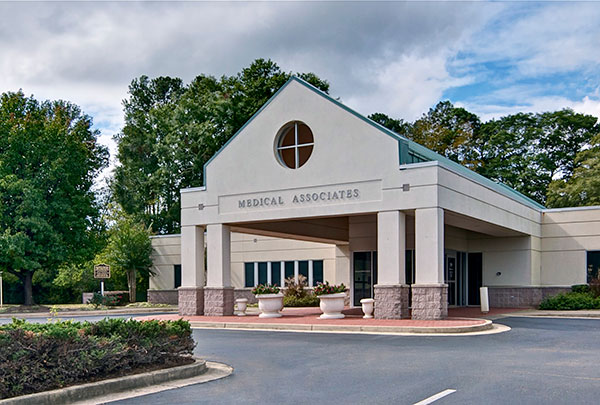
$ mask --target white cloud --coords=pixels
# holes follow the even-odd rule
[[[362,94],[356,94],[346,100],[346,104],[367,115],[374,112],[391,112],[395,116],[400,115],[404,120],[413,121],[442,98],[443,91],[449,87],[467,84],[470,79],[466,77],[460,78],[451,77],[444,65],[448,57],[446,53],[440,53],[435,55],[427,56],[403,55],[395,61],[381,60],[373,63],[360,74],[370,78],[368,91]]]

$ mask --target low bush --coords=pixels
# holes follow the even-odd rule
[[[579,284],[571,286],[571,288],[572,292],[577,293],[586,293],[590,292],[590,286],[587,284]]]
[[[600,298],[594,297],[591,293],[577,292],[568,292],[545,298],[540,304],[539,308],[543,310],[569,310],[592,309],[600,309]]]
[[[80,383],[123,375],[139,370],[159,368],[189,363],[195,345],[192,337],[189,323],[183,320],[171,321],[140,321],[119,319],[106,319],[95,323],[63,321],[40,324],[28,323],[22,320],[13,319],[12,323],[0,327],[0,399],[58,388]]]
[[[293,296],[284,296],[283,301],[284,307],[319,307],[319,298],[311,294],[308,294],[301,298]]]

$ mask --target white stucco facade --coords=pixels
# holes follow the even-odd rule
[[[205,187],[181,190],[181,285],[179,289],[179,305],[181,314],[221,315],[233,312],[233,289],[244,289],[252,275],[252,263],[266,263],[269,279],[288,262],[310,262],[312,276],[315,260],[325,281],[350,285],[351,304],[359,297],[375,295],[376,318],[406,317],[410,304],[413,318],[436,319],[446,317],[447,305],[472,305],[476,303],[475,293],[481,285],[492,287],[492,305],[524,304],[544,294],[544,287],[559,288],[586,282],[586,253],[591,250],[600,250],[600,209],[548,210],[507,187],[496,184],[366,119],[294,77],[205,165]],[[301,167],[289,169],[278,155],[281,145],[280,130],[291,123],[301,123],[311,129],[314,140],[312,153]],[[164,288],[169,282],[167,278],[152,282],[151,287]],[[166,252],[167,243],[157,238],[153,244]],[[156,266],[166,261],[157,253]]]

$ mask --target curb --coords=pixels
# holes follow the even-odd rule
[[[208,369],[206,363],[206,361],[196,358],[196,362],[192,364],[127,376],[120,377],[58,389],[31,394],[0,400],[0,405],[42,405],[65,404],[88,400],[106,395],[112,393],[155,385],[170,381],[191,378],[206,373]]]
[[[151,313],[170,314],[176,314],[178,309],[162,308],[136,308],[134,309],[97,310],[81,311],[71,311],[57,312],[55,316],[48,312],[30,312],[32,313],[23,312],[7,314],[0,314],[0,319],[10,319],[19,317],[26,318],[60,318],[66,316],[87,316],[110,315],[134,315]]]
[[[263,323],[209,322],[198,322],[190,321],[190,327],[200,329],[226,329],[249,330],[269,330],[297,332],[330,332],[385,333],[403,333],[426,334],[459,334],[486,331],[493,329],[493,323],[489,320],[485,320],[482,324],[465,326],[439,327],[390,326],[372,326],[350,325],[325,325],[303,324]]]

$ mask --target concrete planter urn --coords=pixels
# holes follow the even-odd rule
[[[333,294],[327,294],[319,295],[318,297],[320,300],[320,308],[323,313],[318,317],[321,319],[340,319],[345,318],[345,315],[341,313],[344,308],[344,302],[346,297],[346,293],[335,293]]]
[[[362,306],[362,310],[364,314],[363,318],[368,319],[369,319],[373,318],[374,304],[375,299],[369,298],[365,298],[360,300],[360,302]]]
[[[258,307],[261,312],[258,318],[275,318],[282,317],[282,313],[278,313],[283,309],[283,293],[278,293],[276,294],[259,294],[255,295],[258,301]]]
[[[246,298],[239,298],[241,299],[236,299],[236,303],[238,311],[237,316],[246,316],[246,312],[248,299]]]

